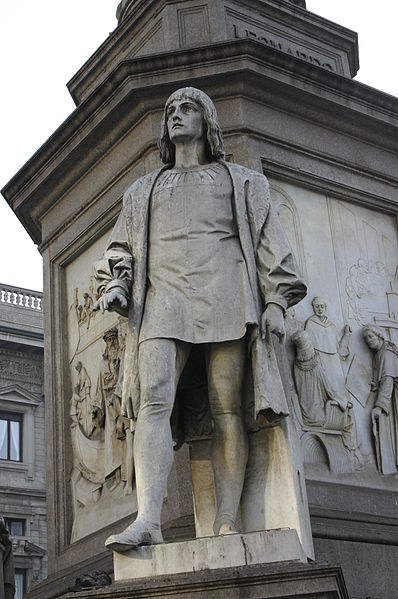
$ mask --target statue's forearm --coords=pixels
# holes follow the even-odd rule
[[[277,216],[271,206],[261,234],[256,256],[257,270],[260,288],[266,305],[270,303],[278,304],[284,310],[300,301],[306,294],[306,285],[297,272],[297,268],[288,241]]]

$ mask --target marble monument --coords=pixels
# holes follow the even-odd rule
[[[216,535],[238,532],[238,514],[248,457],[248,443],[244,420],[245,404],[248,387],[253,395],[253,421],[259,421],[261,426],[273,426],[288,414],[288,408],[271,349],[271,332],[284,339],[284,311],[306,295],[306,286],[297,271],[290,247],[271,205],[266,177],[243,167],[226,163],[222,138],[214,105],[205,92],[189,87],[174,91],[165,104],[159,146],[164,167],[136,181],[125,193],[122,212],[106,245],[104,256],[95,266],[98,299],[93,309],[113,311],[128,317],[121,413],[134,421],[134,452],[138,508],[137,518],[126,530],[107,539],[106,546],[122,552],[134,546],[161,543],[161,509],[173,457],[173,442],[170,422],[177,392],[176,409],[184,413],[179,385],[185,371],[191,381],[202,377],[202,390],[197,395],[196,402],[208,402],[212,423],[211,460],[215,486],[216,512],[213,530]],[[117,433],[114,427],[108,434],[108,447],[117,443]],[[106,420],[116,426],[116,417],[107,415]],[[183,431],[185,441],[190,431]]]

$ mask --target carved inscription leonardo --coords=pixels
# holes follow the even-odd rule
[[[319,54],[315,55],[303,47],[297,44],[294,44],[251,25],[246,27],[243,23],[233,22],[232,24],[233,34],[235,39],[247,38],[256,40],[263,43],[269,47],[280,51],[330,71],[337,71],[330,59],[327,59]]]

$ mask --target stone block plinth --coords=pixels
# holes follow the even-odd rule
[[[306,563],[307,559],[304,553],[295,530],[287,529],[275,530],[201,538],[189,541],[172,543],[136,548],[124,553],[114,552],[114,567],[115,581],[165,575],[170,575],[251,565],[290,561]]]
[[[101,589],[79,592],[79,599],[155,599],[228,599],[239,597],[243,599],[321,599],[349,599],[340,567],[326,564],[304,564],[297,562],[283,562],[271,564],[259,564],[178,574],[171,576],[160,576],[120,581]],[[58,593],[47,596],[59,599],[76,599],[76,593]]]

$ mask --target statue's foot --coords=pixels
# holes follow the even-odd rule
[[[216,536],[220,535],[235,534],[239,532],[236,527],[234,522],[229,519],[217,519],[213,526],[213,531]]]
[[[105,545],[108,549],[120,552],[124,552],[138,546],[159,544],[164,542],[159,525],[155,525],[145,520],[136,520],[121,533],[112,535],[105,541]]]
[[[226,523],[222,523],[219,529],[218,535],[223,535],[234,534],[238,533],[238,531],[235,526],[228,522],[224,522]]]

